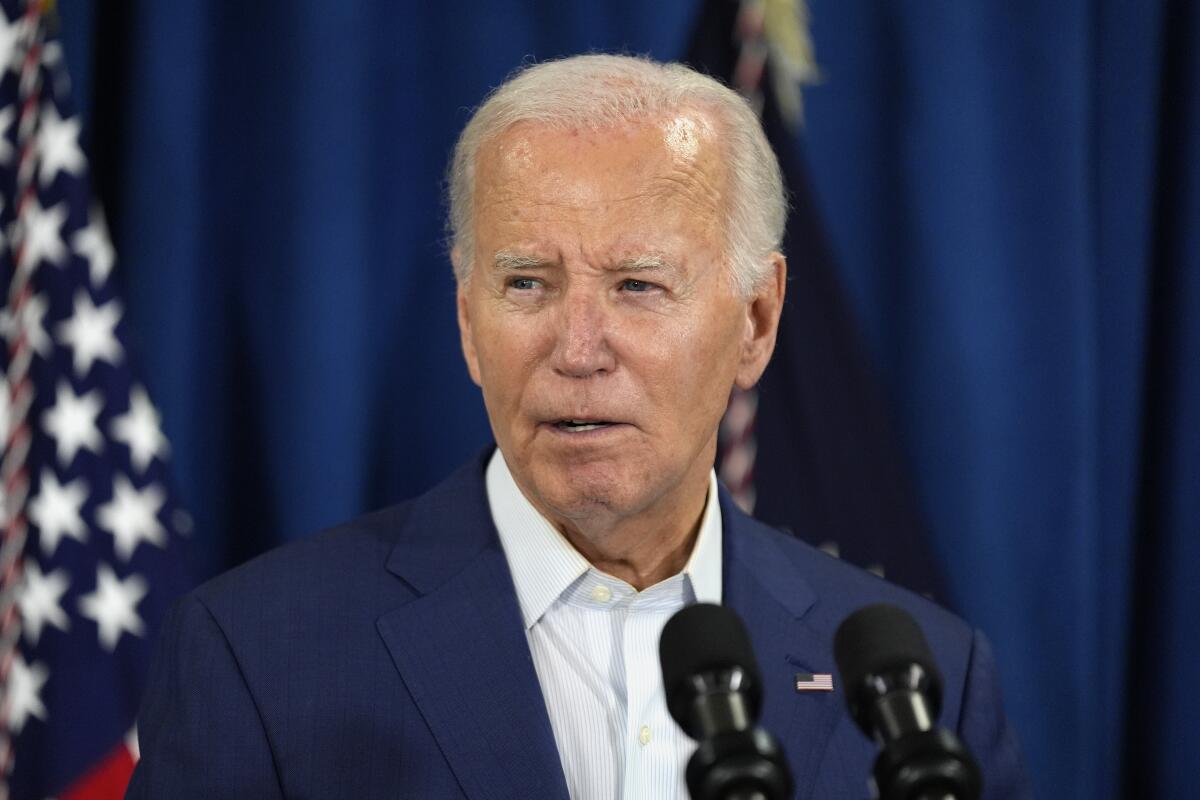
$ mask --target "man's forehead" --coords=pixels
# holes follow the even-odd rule
[[[571,128],[532,122],[517,123],[484,145],[479,151],[475,176],[474,206],[478,215],[500,212],[496,222],[508,217],[517,205],[534,214],[538,205],[547,213],[569,208],[589,213],[600,204],[614,203],[634,208],[640,204],[652,206],[634,214],[658,216],[670,207],[684,206],[691,213],[722,214],[727,175],[712,122],[702,114],[688,112],[665,118],[655,117],[601,129]]]
[[[647,149],[659,150],[662,157],[685,164],[708,158],[716,148],[717,138],[715,126],[707,113],[693,109],[682,109],[675,113],[653,115],[601,127],[531,120],[519,121],[483,143],[478,154],[477,164],[494,171],[517,173],[542,168],[548,160],[558,155],[569,162],[573,155],[597,149],[622,148],[632,161],[645,158]]]

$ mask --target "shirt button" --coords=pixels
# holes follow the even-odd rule
[[[652,736],[650,727],[647,725],[642,725],[639,731],[638,740],[641,745],[647,745],[651,740]]]
[[[607,603],[612,597],[612,591],[606,586],[601,584],[594,587],[591,592],[592,599],[601,603]]]

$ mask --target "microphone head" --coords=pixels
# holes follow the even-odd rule
[[[677,723],[686,731],[692,730],[691,716],[699,690],[693,677],[700,674],[740,669],[743,675],[739,691],[744,698],[751,718],[756,720],[761,709],[761,678],[748,635],[739,617],[730,609],[715,604],[699,603],[687,607],[676,613],[665,625],[660,640],[660,661],[668,710]]]
[[[845,691],[851,715],[870,736],[869,710],[875,701],[891,688],[908,688],[922,693],[934,718],[940,713],[942,681],[926,639],[914,619],[900,608],[886,604],[876,604],[859,609],[842,622],[835,634],[834,655]],[[917,672],[911,668],[915,665],[920,668]]]

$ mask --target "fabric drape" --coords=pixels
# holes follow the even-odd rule
[[[1188,612],[1200,605],[1199,507],[1200,219],[1200,17],[1183,0],[1020,2],[813,0],[809,4],[822,82],[805,93],[804,153],[841,276],[901,441],[951,604],[994,639],[1005,692],[1041,796],[1091,798],[1129,796],[1186,796],[1198,701],[1185,685],[1200,663]],[[274,543],[429,487],[490,436],[477,393],[461,365],[442,229],[441,174],[466,110],[522,60],[599,49],[681,56],[700,4],[671,2],[235,3],[131,3],[116,38],[94,39],[93,110],[107,127],[94,131],[126,292],[149,387],[163,409],[184,500],[193,510],[209,573]],[[72,14],[83,3],[60,0],[63,21],[105,30],[104,12]],[[125,64],[114,79],[103,54],[120,46]]]

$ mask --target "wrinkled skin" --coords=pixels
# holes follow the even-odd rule
[[[714,462],[717,428],[733,384],[747,389],[759,379],[773,349],[784,290],[786,264],[778,252],[769,256],[769,277],[751,298],[739,297],[730,281],[725,250],[726,175],[717,147],[715,125],[701,112],[684,112],[677,117],[593,132],[557,130],[522,122],[482,147],[476,166],[474,262],[456,297],[463,349],[471,377],[480,386],[496,440],[522,492],[591,563],[641,589],[679,572],[689,555],[706,498],[708,473]],[[609,423],[596,429],[566,430],[563,420]]]

